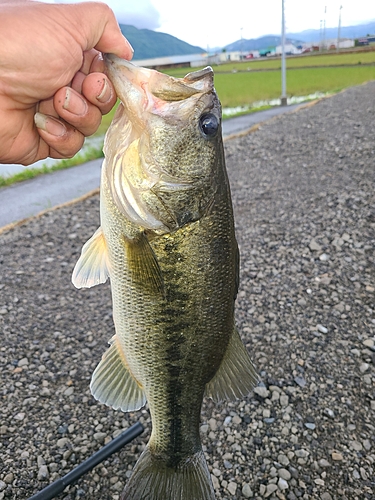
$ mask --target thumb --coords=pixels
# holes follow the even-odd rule
[[[113,12],[106,4],[99,2],[82,2],[84,3],[72,4],[69,6],[76,10],[77,22],[82,39],[81,44],[83,52],[94,48],[103,53],[112,53],[121,58],[129,60],[133,57],[134,50],[129,42],[122,34],[117,21]]]

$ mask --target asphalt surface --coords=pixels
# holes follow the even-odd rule
[[[0,228],[38,214],[46,210],[81,197],[99,187],[102,158],[71,168],[58,171],[0,189]],[[223,122],[223,138],[249,130],[253,126],[284,113],[293,111],[304,104],[296,104],[284,107],[278,107],[229,119]]]

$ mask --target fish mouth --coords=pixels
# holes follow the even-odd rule
[[[119,58],[112,54],[105,54],[104,59],[108,74],[116,89],[118,95],[125,107],[129,106],[129,101],[135,100],[135,104],[140,104],[140,100],[144,97],[144,108],[149,110],[153,107],[155,111],[161,106],[160,100],[166,103],[185,100],[195,94],[211,92],[214,90],[213,79],[213,70],[209,65],[204,69],[189,73],[182,79],[173,77],[159,72],[155,70],[140,67],[126,60]]]
[[[203,110],[207,109],[207,102],[212,100],[211,96],[214,92],[212,67],[208,67],[188,74],[183,78],[175,78],[151,69],[144,68],[110,54],[104,56],[107,73],[121,102],[106,136],[104,146],[105,160],[105,174],[117,208],[134,223],[147,229],[163,233],[180,227],[180,220],[196,220],[201,214],[202,208],[185,211],[194,215],[181,218],[169,205],[171,196],[178,195],[192,200],[195,196],[195,191],[201,189],[201,167],[198,161],[194,171],[177,172],[175,167],[176,157],[164,163],[164,147],[152,148],[150,136],[157,137],[168,151],[169,138],[165,130],[179,123],[183,126],[191,120],[191,115],[197,116]],[[160,134],[165,134],[160,140]]]

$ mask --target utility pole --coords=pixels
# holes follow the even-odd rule
[[[319,40],[319,51],[321,52],[323,48],[323,44],[322,25],[323,21],[321,20],[320,19],[320,23]]]
[[[241,34],[240,43],[240,59],[242,62],[243,58],[243,37],[242,32],[243,34],[243,29],[241,26],[240,30]]]
[[[324,20],[323,31],[323,51],[326,47],[326,18],[327,6],[325,6]]]
[[[340,36],[341,26],[341,14],[342,4],[339,9],[339,14],[338,31],[337,41],[337,45],[336,49],[338,53],[339,51]]]
[[[281,43],[282,47],[281,66],[282,93],[281,94],[281,106],[286,106],[287,104],[286,85],[286,70],[285,47],[285,17],[284,0],[282,0],[282,37]]]

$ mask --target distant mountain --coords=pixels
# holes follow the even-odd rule
[[[133,60],[147,59],[159,57],[195,54],[205,52],[201,47],[191,45],[171,35],[146,29],[137,29],[135,26],[120,24],[120,28],[123,34],[130,42],[134,49],[134,55]]]
[[[268,35],[255,39],[246,39],[238,40],[224,47],[225,51],[238,51],[249,52],[255,50],[261,50],[281,44],[281,36],[273,35]],[[375,33],[375,20],[368,23],[354,26],[341,27],[340,34],[340,38],[358,38]],[[286,39],[288,43],[292,43],[297,46],[298,45],[305,42],[315,42],[319,43],[320,38],[322,35],[319,29],[315,30],[311,29],[300,32],[290,33],[288,31]],[[333,39],[337,38],[338,28],[325,28],[325,39]]]
[[[369,23],[353,26],[349,26],[341,27],[340,32],[340,38],[349,38],[353,39],[363,37],[369,34],[375,34],[375,20]],[[293,38],[296,37],[306,42],[319,42],[320,38],[320,29],[314,30],[310,30],[306,30],[299,33],[288,33],[288,36]],[[325,39],[333,39],[337,38],[338,32],[338,27],[333,28],[325,28]]]
[[[266,48],[274,47],[281,44],[281,36],[272,35],[268,35],[255,39],[246,39],[238,40],[224,47],[227,52],[234,51],[251,52],[249,51],[268,49]],[[300,39],[295,39],[288,35],[285,42],[297,45],[304,42]]]

